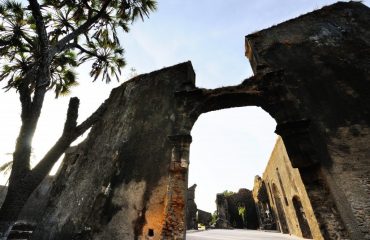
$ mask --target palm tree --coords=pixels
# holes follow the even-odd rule
[[[104,103],[86,120],[77,126],[79,98],[71,98],[67,112],[63,133],[47,154],[38,163],[31,171],[30,164],[32,141],[41,112],[46,92],[54,91],[55,97],[68,93],[71,87],[77,84],[77,77],[74,70],[83,63],[87,62],[91,63],[90,75],[94,81],[100,78],[104,81],[109,82],[114,78],[118,79],[121,69],[125,65],[124,52],[120,44],[117,32],[119,28],[128,31],[128,25],[138,18],[144,19],[152,11],[156,9],[156,0],[45,0],[41,2],[37,0],[28,0],[28,6],[24,6],[16,1],[7,0],[0,3],[0,62],[2,66],[0,73],[0,81],[6,81],[6,90],[15,89],[20,96],[21,112],[21,126],[14,152],[7,196],[0,210],[0,232],[5,232],[11,223],[16,220],[23,206],[33,191],[48,173],[57,160],[75,139],[91,127],[104,112],[106,107]]]

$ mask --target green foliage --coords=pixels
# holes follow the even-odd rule
[[[139,18],[143,20],[152,11],[156,10],[156,0],[109,0],[105,1],[89,0],[65,0],[61,1],[51,0],[44,0],[41,5],[42,20],[45,26],[49,51],[47,54],[42,48],[40,32],[37,26],[38,21],[30,6],[24,6],[19,2],[8,0],[0,3],[0,62],[2,66],[0,73],[0,81],[7,81],[6,89],[15,88],[19,91],[21,84],[26,84],[32,93],[35,89],[36,76],[27,76],[31,69],[39,67],[42,58],[51,58],[49,70],[50,74],[47,84],[48,90],[53,90],[56,97],[68,93],[71,86],[77,85],[77,77],[75,68],[88,61],[91,65],[90,75],[94,81],[99,78],[108,83],[114,78],[118,80],[121,70],[125,66],[124,53],[118,37],[118,30],[129,31],[128,25]],[[71,40],[63,42],[66,37],[70,36]]]
[[[217,210],[213,212],[212,217],[210,224],[211,225],[217,224],[216,223],[216,222],[218,218]]]
[[[246,207],[244,206],[240,206],[238,207],[238,211],[239,217],[240,215],[242,219],[244,224],[245,224],[246,209]]]
[[[232,195],[236,193],[232,191],[225,190],[223,193],[224,196],[227,197]]]

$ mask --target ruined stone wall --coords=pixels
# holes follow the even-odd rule
[[[85,141],[72,149],[66,155],[60,173],[53,187],[50,202],[42,222],[34,234],[34,239],[144,239],[149,236],[153,239],[183,239],[185,234],[185,217],[188,153],[191,140],[188,135],[173,135],[183,132],[178,126],[187,126],[182,121],[181,109],[174,100],[175,93],[189,86],[194,86],[194,72],[189,62],[148,74],[141,75],[125,83],[113,90],[108,100],[108,109],[98,124],[94,126]]]
[[[255,178],[252,193],[253,199],[255,203],[256,207],[256,212],[259,225],[259,229],[264,230],[277,230],[276,222],[276,218],[274,213],[274,209],[271,208],[272,200],[270,200],[265,183],[260,176],[256,175]]]
[[[206,228],[210,226],[210,222],[212,221],[212,214],[209,212],[208,212],[198,209],[197,215],[198,219],[198,223],[205,225]]]
[[[215,227],[221,229],[226,229],[231,228],[230,219],[228,209],[228,202],[225,195],[223,194],[217,194],[216,197],[217,214],[217,218]]]
[[[280,82],[275,82],[276,85],[272,104],[265,104],[264,108],[277,120],[278,124],[276,131],[283,139],[294,167],[299,168],[316,216],[321,225],[322,231],[326,238],[370,239],[370,186],[369,181],[370,171],[369,167],[370,151],[369,147],[370,107],[370,63],[370,9],[359,2],[339,3],[335,4],[248,36],[246,43],[246,54],[249,58],[256,74],[280,71],[283,76]]]
[[[23,222],[28,222],[32,224],[38,223],[41,219],[45,210],[46,206],[48,202],[50,191],[54,178],[53,176],[47,176],[37,188],[36,188],[27,201],[20,214],[17,220]],[[7,186],[0,186],[0,207],[5,198],[7,191]]]
[[[255,203],[251,191],[247,189],[243,188],[236,193],[230,195],[226,195],[222,193],[217,195],[216,201],[218,221],[219,223],[218,225],[216,221],[216,228],[230,228],[228,227],[243,229],[257,229],[259,224],[257,216]],[[239,208],[244,208],[243,212],[239,212],[242,210]]]
[[[230,222],[234,228],[238,228],[243,229],[243,228],[252,229],[258,229],[258,221],[257,217],[255,204],[252,196],[252,192],[248,189],[242,188],[238,192],[231,195],[227,196],[229,216],[230,218]],[[239,211],[240,206],[241,207],[245,208],[245,212],[242,217]]]
[[[293,169],[289,159],[283,142],[281,138],[278,138],[262,177],[264,184],[268,185],[272,190],[273,186],[277,186],[277,191],[267,191],[270,199],[275,199],[280,198],[282,202],[282,210],[287,223],[289,233],[301,237],[319,239],[324,239],[321,234],[319,225],[315,216],[309,199],[298,169]],[[306,219],[309,226],[308,233],[303,228],[298,219],[298,215],[293,203],[293,199],[298,197],[303,207],[302,211],[305,219]],[[273,212],[277,213],[279,211],[276,201],[270,201]],[[279,224],[282,225],[280,216],[278,216]],[[276,196],[277,193],[281,196]]]
[[[91,130],[86,140],[67,153],[51,192],[51,200],[45,214],[34,235],[34,239],[184,239],[186,226],[187,176],[191,127],[202,113],[227,108],[245,106],[260,106],[278,122],[276,132],[282,137],[293,167],[298,168],[324,239],[370,239],[370,166],[369,132],[370,124],[370,51],[370,9],[360,3],[350,2],[336,4],[248,36],[246,42],[246,54],[250,60],[256,75],[235,86],[212,89],[196,89],[194,72],[189,62],[136,77],[113,90],[107,102],[108,109],[100,120]],[[268,192],[275,190],[282,192],[279,181],[268,187]],[[300,209],[299,201],[294,200],[295,209]],[[286,199],[280,198],[283,207]]]
[[[5,199],[7,191],[7,186],[0,185],[0,205],[2,204]]]
[[[195,202],[195,190],[197,185],[195,184],[188,188],[187,193],[187,206],[186,219],[187,229],[198,229],[197,224],[197,210],[198,212],[197,206]]]

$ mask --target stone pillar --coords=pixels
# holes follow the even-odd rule
[[[162,233],[162,239],[185,240],[186,230],[186,211],[187,193],[188,177],[189,155],[189,150],[192,139],[190,135],[176,135],[168,137],[173,145],[170,165],[169,174],[168,187],[166,199],[165,220],[164,227]]]
[[[187,200],[187,206],[186,217],[187,229],[198,229],[197,226],[198,225],[196,217],[197,217],[197,210],[198,212],[197,206],[195,202],[195,190],[197,185],[195,183],[194,185],[188,188],[187,195],[188,193]]]
[[[217,210],[217,215],[216,228],[225,229],[230,228],[231,226],[229,222],[228,205],[227,199],[226,198],[224,194],[217,194],[216,198]]]

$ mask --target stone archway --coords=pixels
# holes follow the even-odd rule
[[[298,221],[302,235],[305,238],[312,239],[312,234],[309,226],[303,206],[298,196],[294,196],[292,199],[293,204]]]
[[[91,130],[86,140],[68,152],[54,185],[49,206],[34,235],[34,239],[70,239],[87,235],[93,239],[135,239],[149,236],[154,239],[185,239],[185,212],[189,147],[191,142],[190,131],[199,114],[220,109],[242,106],[260,106],[277,121],[276,133],[282,137],[293,166],[299,170],[315,215],[325,239],[363,239],[369,234],[370,222],[369,201],[368,187],[370,127],[370,97],[368,93],[370,86],[370,70],[368,49],[370,49],[370,9],[358,2],[339,3],[333,5],[262,31],[246,36],[246,53],[256,74],[239,85],[214,89],[203,89],[195,87],[195,75],[190,62],[181,64],[136,77],[114,90],[106,103],[108,107],[102,118]]]

